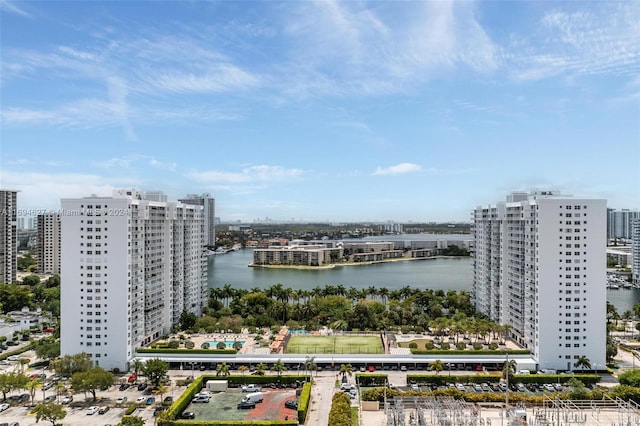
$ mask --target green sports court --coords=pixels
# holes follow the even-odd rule
[[[370,335],[344,335],[322,336],[300,335],[292,335],[286,346],[284,352],[287,354],[384,354],[383,345],[380,336]]]

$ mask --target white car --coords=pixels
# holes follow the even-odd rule
[[[8,409],[10,406],[9,404],[3,403],[4,404],[0,404],[0,412],[2,412]]]
[[[242,392],[256,392],[260,391],[260,387],[257,387],[259,386],[252,384],[248,384],[250,385],[246,385],[242,386]]]
[[[121,397],[119,397],[116,401],[117,404],[122,404],[127,401],[127,397],[123,396]]]
[[[141,396],[136,399],[136,403],[143,403],[145,402],[147,398],[145,396]]]
[[[68,404],[72,402],[73,400],[73,396],[67,396],[63,398],[62,397],[61,402],[63,404]]]
[[[86,414],[88,415],[92,415],[99,411],[99,407],[95,406],[91,406],[87,408]]]

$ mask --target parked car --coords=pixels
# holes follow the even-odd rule
[[[250,385],[243,385],[241,389],[243,393],[244,392],[255,392],[260,391],[260,387],[257,387],[259,386],[252,384],[248,384]]]
[[[107,406],[101,406],[98,411],[98,414],[104,414],[109,411],[109,407]]]
[[[91,406],[87,408],[86,413],[88,415],[92,415],[98,412],[99,411],[99,407],[95,406]]]
[[[297,400],[293,399],[291,400],[289,400],[285,401],[285,408],[289,408],[292,409],[297,410],[298,406],[298,404]]]
[[[116,401],[117,404],[122,404],[126,402],[127,401],[127,397],[125,396],[121,396],[123,397],[119,397]]]
[[[166,410],[166,407],[159,406],[154,409],[153,415],[154,417],[161,413],[162,412]]]
[[[72,402],[73,400],[73,396],[71,395],[67,396],[66,396],[61,400],[61,404],[68,404]]]
[[[144,403],[146,399],[146,397],[145,396],[141,396],[136,399],[136,403],[141,404],[139,403]]]
[[[165,397],[162,404],[165,405],[171,405],[173,402],[173,398],[172,396],[169,396]]]
[[[122,391],[123,391],[129,388],[129,384],[125,383],[123,383],[119,386],[119,390]]]
[[[152,405],[155,401],[155,398],[153,397],[148,397],[145,402],[145,405],[150,406],[148,405]]]
[[[418,391],[420,390],[418,385],[414,383],[415,384],[411,384],[410,389],[414,391]]]
[[[195,414],[192,412],[185,412],[179,417],[182,419],[195,419]]]
[[[256,405],[255,402],[249,401],[245,401],[243,400],[237,404],[237,409],[251,409],[255,408]]]
[[[6,410],[10,407],[10,405],[6,403],[2,403],[4,404],[0,404],[0,412],[2,412]]]
[[[207,403],[210,401],[210,397],[207,395],[198,395],[192,399],[192,403]]]
[[[142,382],[144,383],[140,383],[137,387],[138,390],[141,391],[145,390],[147,387],[148,386],[146,382]]]

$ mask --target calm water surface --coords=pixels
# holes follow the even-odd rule
[[[408,286],[419,289],[472,290],[472,262],[470,258],[448,259],[434,259],[387,263],[370,265],[337,267],[332,269],[310,270],[255,268],[247,267],[252,261],[253,249],[243,249],[238,251],[216,256],[209,256],[208,287],[221,287],[228,284],[237,289],[266,288],[277,283],[296,289],[311,289],[317,286],[334,285],[341,284],[348,288],[352,286],[359,289],[371,286],[384,287],[391,290]],[[620,289],[618,290],[607,290],[607,300],[612,303],[620,314],[631,309],[633,305],[640,302],[640,289]]]
[[[457,290],[470,289],[472,284],[472,264],[470,258],[450,259],[433,259],[386,263],[370,265],[336,267],[331,269],[311,270],[256,268],[247,267],[252,261],[253,249],[245,249],[209,257],[209,287],[221,287],[229,283],[233,288],[249,289],[255,287],[265,288],[279,283],[286,287],[298,289],[311,289],[317,286],[334,285],[342,284],[346,287],[365,288],[370,286],[385,287],[391,290],[407,286],[422,289],[432,289]]]

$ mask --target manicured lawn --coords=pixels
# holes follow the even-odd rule
[[[376,336],[316,336],[301,335],[297,336],[292,336],[285,349],[285,353],[292,354],[329,354],[333,353],[338,354],[380,354],[384,353],[382,343],[380,337]]]

